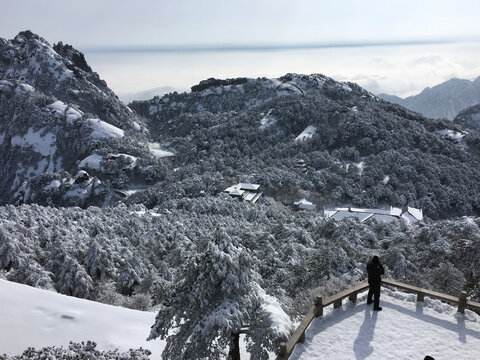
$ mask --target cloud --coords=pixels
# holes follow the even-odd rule
[[[437,65],[441,64],[445,62],[445,59],[438,55],[427,55],[423,56],[417,57],[410,61],[410,64],[413,65],[429,64],[430,65]]]

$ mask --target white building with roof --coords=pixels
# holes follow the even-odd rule
[[[259,199],[262,194],[263,193],[259,192],[260,185],[256,184],[246,183],[239,183],[239,184],[228,187],[224,191],[233,197],[237,197],[241,199],[249,202],[253,204]]]
[[[388,209],[377,209],[345,207],[328,208],[324,209],[324,216],[327,218],[331,218],[337,220],[341,220],[347,217],[356,217],[361,223],[369,219],[374,219],[379,221],[390,222],[395,220],[402,219],[410,223],[412,223],[423,220],[423,211],[420,209],[409,207],[403,210],[401,208],[389,206],[391,207]]]

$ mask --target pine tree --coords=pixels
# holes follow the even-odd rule
[[[260,277],[253,268],[253,261],[248,251],[235,239],[230,238],[223,230],[217,230],[214,241],[209,241],[204,252],[195,254],[188,263],[185,278],[159,312],[148,339],[167,338],[167,344],[162,356],[167,359],[219,359],[227,355],[224,350],[229,348],[228,357],[233,360],[240,360],[238,344],[240,332],[249,333],[249,323],[261,322],[268,331],[275,333],[267,324],[271,324],[271,318],[268,314],[268,307],[264,306],[266,295],[259,285]],[[256,351],[255,358],[261,359],[265,358],[265,346],[250,346],[251,351]],[[250,343],[258,342],[259,336],[250,337]],[[259,320],[261,316],[265,317],[263,323]]]

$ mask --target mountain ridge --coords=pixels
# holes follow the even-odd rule
[[[109,203],[118,197],[115,191],[128,178],[143,185],[148,173],[152,174],[164,167],[149,149],[148,133],[143,120],[117,98],[104,81],[89,67],[83,55],[71,46],[61,43],[52,46],[44,39],[30,31],[20,32],[13,40],[0,39],[0,139],[1,155],[0,186],[3,190],[0,196],[0,203],[38,202],[47,205],[81,205]],[[94,154],[99,160],[95,163],[83,161]]]
[[[124,105],[89,66],[83,55],[70,46],[60,43],[53,46],[32,32],[22,32],[12,41],[2,40],[0,68],[2,112],[0,126],[2,175],[3,203],[30,203],[66,206],[106,205],[120,201],[152,207],[183,197],[217,196],[228,186],[240,182],[253,182],[262,185],[265,194],[290,205],[302,197],[314,200],[319,207],[350,203],[356,206],[373,207],[387,204],[402,207],[408,205],[424,209],[426,215],[435,218],[479,213],[480,191],[476,185],[479,147],[475,134],[468,134],[456,123],[432,120],[397,105],[384,101],[353,83],[340,82],[321,74],[287,74],[276,79],[259,78],[207,79],[193,86],[190,93],[172,93],[145,101],[137,101]],[[300,158],[306,162],[309,171],[299,173],[294,165]]]
[[[432,87],[427,87],[418,94],[403,98],[397,96],[382,93],[378,95],[382,99],[399,104],[414,111],[416,111],[428,117],[437,118],[445,118],[451,120],[462,110],[473,105],[480,103],[480,76],[473,80],[469,80],[454,78],[448,80],[442,83]]]

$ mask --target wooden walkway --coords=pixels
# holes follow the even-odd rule
[[[368,282],[363,282],[325,299],[319,296],[316,297],[314,303],[300,324],[288,340],[287,342],[282,342],[276,360],[287,360],[292,353],[296,344],[305,342],[305,332],[315,317],[322,316],[324,307],[333,304],[335,309],[341,307],[343,299],[348,297],[350,301],[355,302],[357,298],[358,293],[368,289]],[[453,304],[457,305],[460,313],[464,314],[466,307],[476,311],[480,311],[480,303],[467,300],[466,292],[462,291],[458,297],[452,296],[429,290],[413,286],[393,280],[387,279],[383,279],[381,284],[401,289],[405,291],[417,294],[417,301],[424,301],[425,296]]]

